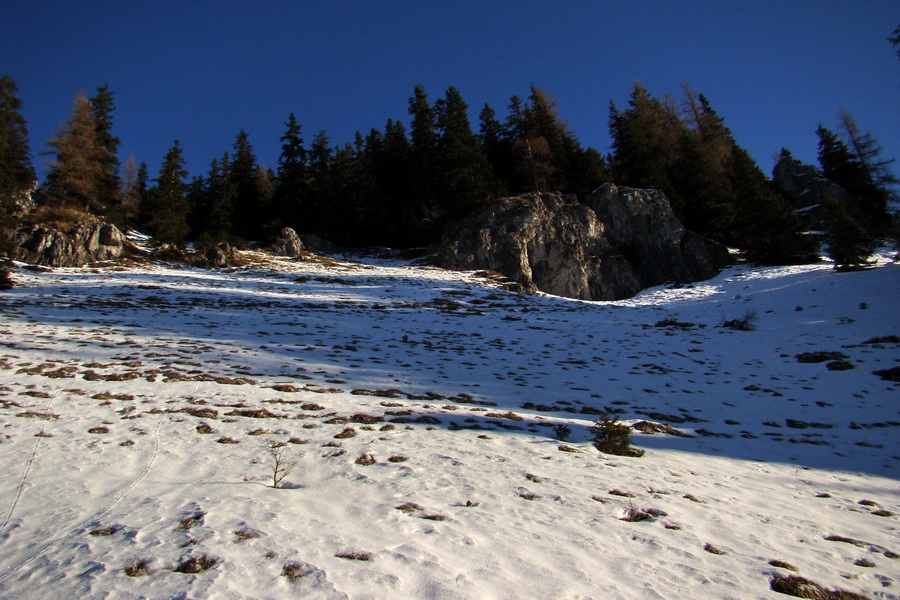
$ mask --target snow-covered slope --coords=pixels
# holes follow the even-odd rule
[[[900,408],[897,384],[872,373],[899,366],[900,330],[900,266],[885,263],[867,272],[836,274],[827,264],[776,269],[733,268],[712,281],[680,288],[657,288],[623,302],[593,303],[503,292],[484,277],[373,259],[304,262],[258,258],[266,264],[230,271],[204,271],[157,264],[19,273],[20,286],[0,296],[0,598],[554,598],[785,598],[770,589],[770,578],[792,572],[769,561],[784,561],[818,584],[880,598],[900,598]],[[633,433],[633,443],[647,452],[640,459],[605,455],[592,448],[588,426],[606,410],[620,411],[622,422],[666,422],[687,436]],[[840,351],[845,371],[798,361],[797,354]],[[296,467],[273,489],[273,442]],[[737,331],[718,325],[756,313],[755,331]],[[641,522],[622,520],[630,511],[653,509],[657,516]],[[558,424],[572,429],[567,441],[553,439]]]

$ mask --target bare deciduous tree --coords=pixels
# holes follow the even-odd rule
[[[286,444],[277,440],[271,439],[267,441],[265,447],[271,459],[270,465],[272,469],[272,488],[280,488],[284,479],[297,465],[299,461],[295,459],[285,456]]]

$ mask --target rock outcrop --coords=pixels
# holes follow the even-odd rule
[[[304,245],[297,233],[292,228],[286,227],[281,229],[271,249],[273,253],[279,256],[284,256],[294,258],[301,256],[305,249]]]
[[[480,269],[496,271],[521,283],[524,289],[586,300],[613,300],[631,297],[642,289],[668,282],[690,282],[713,277],[730,259],[727,249],[703,237],[685,230],[662,193],[651,190],[640,190],[605,184],[583,202],[558,194],[527,194],[493,202],[449,228],[439,245],[437,263],[444,268],[467,270]]]
[[[87,219],[80,222],[68,224],[64,227],[41,223],[28,225],[13,231],[11,237],[15,247],[14,258],[22,262],[53,267],[73,267],[86,265],[94,261],[118,258],[124,253],[127,244],[125,236],[116,226],[93,219]]]
[[[203,268],[211,269],[226,268],[238,266],[242,266],[246,262],[242,258],[239,251],[231,245],[226,242],[221,242],[208,248],[202,253],[202,257],[195,261],[196,266]]]
[[[889,221],[886,214],[878,214],[868,211],[841,186],[827,179],[814,167],[787,156],[782,156],[773,168],[773,183],[791,202],[807,231],[823,232],[827,229],[828,211],[828,202],[833,201],[842,206],[853,219],[871,235],[882,236],[886,234]]]

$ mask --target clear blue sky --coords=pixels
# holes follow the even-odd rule
[[[451,85],[458,88],[471,109],[473,129],[477,129],[477,112],[486,101],[503,117],[511,95],[527,96],[531,82],[549,93],[582,143],[609,152],[608,101],[625,106],[634,80],[640,80],[653,95],[677,94],[685,82],[704,94],[764,170],[770,172],[774,153],[784,146],[806,162],[816,162],[816,125],[836,128],[838,110],[845,108],[880,141],[888,156],[900,157],[900,60],[886,39],[900,23],[900,1],[754,0],[672,1],[631,0],[403,1],[398,0],[188,1],[5,0],[0,7],[0,71],[12,75],[18,85],[36,164],[57,127],[67,118],[76,92],[92,93],[107,82],[115,98],[114,133],[122,140],[121,157],[146,161],[155,177],[162,156],[176,138],[181,139],[191,174],[206,174],[210,161],[230,149],[239,130],[247,130],[259,160],[275,169],[286,118],[294,111],[308,146],[316,132],[324,129],[335,143],[350,142],[356,130],[382,129],[388,117],[408,123],[407,100],[417,83],[423,84],[433,102]]]

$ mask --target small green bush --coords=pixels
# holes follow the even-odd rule
[[[592,443],[600,452],[622,456],[639,457],[645,454],[643,450],[631,447],[630,433],[631,427],[620,422],[617,416],[605,413],[588,429],[594,436]]]

